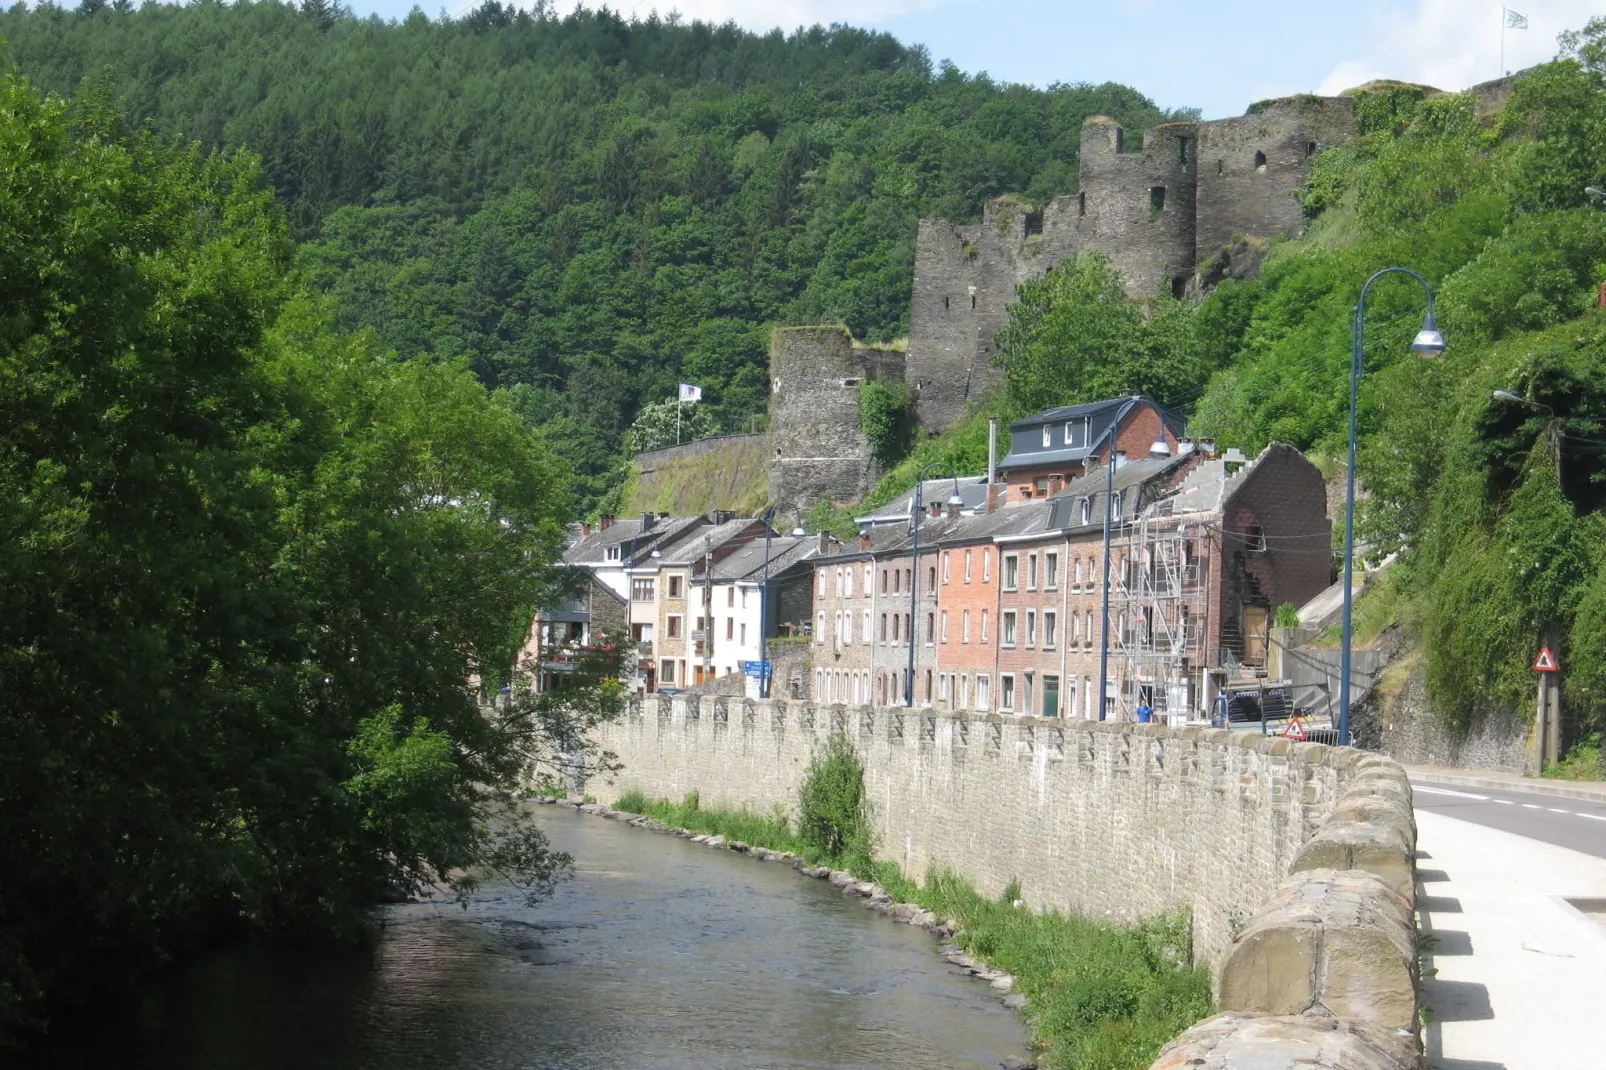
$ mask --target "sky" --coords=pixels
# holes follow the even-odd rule
[[[686,18],[736,22],[755,31],[839,22],[885,30],[906,43],[924,43],[935,62],[947,58],[967,72],[987,71],[995,80],[1035,84],[1117,81],[1135,87],[1164,107],[1199,107],[1207,119],[1241,114],[1252,101],[1299,92],[1333,93],[1381,76],[1457,90],[1501,75],[1502,6],[1478,0],[1354,0],[1345,4],[1304,0],[955,0],[611,0],[608,6],[638,17],[677,10]],[[1554,57],[1558,32],[1577,28],[1606,6],[1597,0],[1513,0],[1529,22],[1528,30],[1505,30],[1504,69],[1516,70]],[[357,14],[402,18],[415,0],[345,0]],[[479,0],[445,0],[448,12],[473,7]],[[439,0],[418,0],[425,10],[439,10]],[[569,11],[575,0],[556,0],[556,10]]]

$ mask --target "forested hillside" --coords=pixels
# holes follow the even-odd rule
[[[614,478],[623,436],[642,403],[670,397],[678,380],[702,384],[714,428],[740,431],[765,410],[767,331],[775,324],[842,320],[862,339],[890,339],[906,333],[916,222],[922,214],[974,219],[985,197],[1017,191],[1038,202],[1074,188],[1080,125],[1101,112],[1138,128],[1168,118],[1138,92],[1119,85],[1007,86],[963,73],[885,35],[843,27],[756,36],[734,28],[582,10],[561,18],[487,4],[463,19],[356,20],[322,5],[268,3],[147,4],[135,11],[93,1],[72,12],[49,5],[0,13],[0,57],[44,90],[68,95],[89,78],[160,132],[257,152],[303,246],[300,261],[316,287],[334,297],[341,327],[368,328],[403,357],[464,358],[486,385],[516,390],[518,407],[579,475],[575,506],[588,509]]]

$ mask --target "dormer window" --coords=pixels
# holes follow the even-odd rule
[[[1045,449],[1052,446],[1052,430],[1050,426],[1046,425],[1042,427],[1042,445]]]
[[[606,548],[606,561],[615,562],[621,560],[621,546],[614,545]]]
[[[1080,501],[1081,524],[1086,525],[1091,522],[1092,510],[1092,503],[1090,498],[1084,497]]]

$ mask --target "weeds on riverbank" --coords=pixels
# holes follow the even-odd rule
[[[1207,970],[1189,962],[1190,934],[1185,917],[1161,916],[1127,926],[1014,907],[1021,890],[1013,883],[996,899],[985,898],[959,876],[944,871],[930,871],[922,884],[909,879],[894,862],[826,855],[800,837],[780,810],[768,817],[749,812],[702,809],[694,791],[680,803],[651,799],[634,789],[616,800],[614,808],[647,815],[668,825],[724,837],[776,851],[789,851],[815,863],[848,869],[879,884],[895,901],[916,903],[959,924],[955,940],[975,957],[1014,976],[1017,990],[1028,998],[1027,1014],[1043,1066],[1082,1070],[1144,1070],[1164,1043],[1213,1012]]]

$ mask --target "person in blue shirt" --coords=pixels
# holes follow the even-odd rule
[[[1148,723],[1152,721],[1153,710],[1146,700],[1141,700],[1136,709],[1137,719],[1139,723]]]

